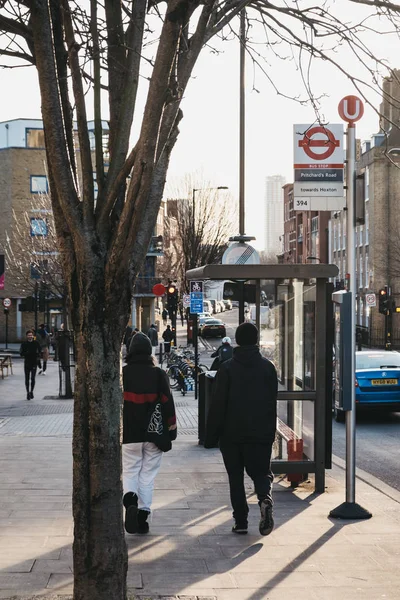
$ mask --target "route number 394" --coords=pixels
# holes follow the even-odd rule
[[[308,200],[303,200],[300,199],[296,200],[296,207],[300,208],[304,208],[308,207]]]

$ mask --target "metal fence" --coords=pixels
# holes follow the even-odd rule
[[[361,343],[363,347],[371,348],[384,349],[386,340],[385,339],[385,334],[383,328],[368,328],[364,326],[356,326],[356,335],[361,333]],[[391,338],[392,350],[400,350],[400,328],[393,328]]]

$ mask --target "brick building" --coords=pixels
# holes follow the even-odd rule
[[[373,292],[378,295],[379,290],[387,285],[391,287],[396,306],[400,306],[400,214],[399,206],[400,194],[400,96],[400,71],[396,71],[397,77],[385,79],[383,87],[384,95],[380,110],[382,115],[380,132],[361,144],[357,153],[357,175],[360,185],[356,210],[357,221],[355,241],[356,277],[357,296],[356,301],[356,324],[366,329],[371,345],[381,346],[384,342],[385,317],[379,313],[378,307],[369,307],[366,302],[366,293]],[[338,288],[344,286],[347,268],[346,261],[346,211],[332,213],[330,228],[330,261],[339,267],[339,275],[335,282]],[[393,313],[393,331],[395,348],[400,348],[400,314]]]
[[[42,120],[28,119],[17,119],[0,123],[0,255],[12,254],[15,260],[5,259],[4,289],[0,289],[0,298],[10,298],[12,302],[8,315],[8,342],[14,342],[23,339],[27,328],[34,326],[35,320],[39,323],[44,322],[50,327],[58,328],[62,321],[62,295],[56,291],[49,293],[49,286],[43,288],[43,279],[33,267],[28,248],[36,255],[35,260],[48,261],[57,254],[57,243],[54,235],[53,240],[54,247],[46,246],[45,251],[39,242],[50,238],[52,217],[50,202],[44,203],[43,199],[49,190],[46,172],[46,162],[43,125]],[[151,323],[155,321],[156,296],[152,293],[152,286],[159,281],[156,277],[156,258],[162,256],[163,209],[161,209],[144,267],[138,278],[134,291],[134,299],[132,309],[132,324],[146,331]],[[37,303],[39,314],[19,310],[26,297],[33,295],[42,298],[46,293],[46,302]],[[107,168],[108,124],[103,122],[103,142],[105,153],[105,167]],[[0,310],[0,342],[5,343],[5,314]],[[94,151],[94,122],[88,122],[90,146]],[[76,138],[76,152],[79,166],[79,147]],[[16,262],[21,265],[16,269]],[[96,173],[92,174],[96,181]]]
[[[328,262],[328,232],[330,212],[326,211],[302,211],[294,210],[293,191],[293,184],[290,183],[283,186],[284,222],[283,247],[283,252],[279,257],[280,262],[303,263],[314,261],[324,263]]]

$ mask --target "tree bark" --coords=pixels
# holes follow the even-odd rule
[[[99,309],[99,299],[103,296],[104,280],[98,278],[90,284],[90,294],[82,294],[78,305],[74,305],[72,316],[75,334],[77,359],[74,398],[73,455],[74,579],[74,600],[105,599],[126,600],[127,557],[123,525],[122,505],[121,458],[121,427],[122,395],[120,371],[121,347],[121,331],[109,315],[104,317]],[[105,307],[104,299],[100,306]]]

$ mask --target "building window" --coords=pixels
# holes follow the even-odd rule
[[[368,166],[365,170],[365,201],[368,201],[369,199],[369,170]]]
[[[368,288],[369,288],[369,281],[370,277],[369,270],[369,258],[367,253],[365,256],[365,287]]]
[[[45,148],[44,130],[42,129],[26,128],[26,147],[31,148]]]
[[[359,230],[359,246],[362,246],[363,244],[363,227],[361,226]]]
[[[47,193],[48,193],[48,186],[47,177],[43,175],[31,175],[30,178],[30,191],[32,194]]]
[[[369,243],[369,213],[367,209],[366,208],[365,215],[365,244],[368,245]]]
[[[39,280],[48,272],[48,261],[46,260],[41,260],[30,264],[30,276],[32,279]]]
[[[30,234],[32,237],[37,236],[42,236],[44,237],[48,235],[48,227],[47,222],[45,219],[37,218],[31,218],[30,221]]]

